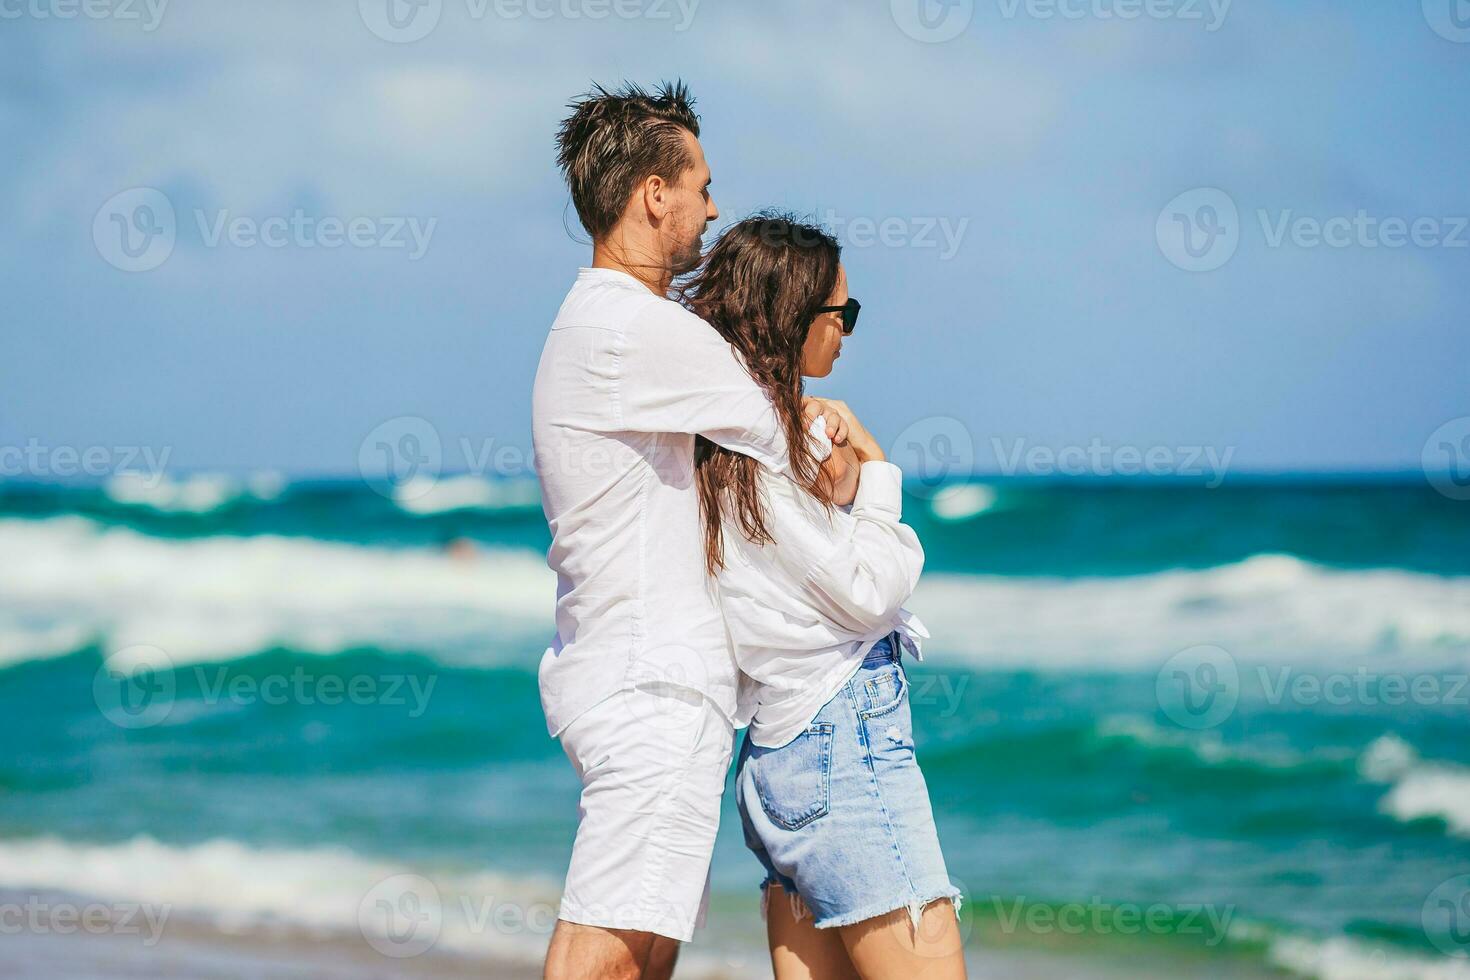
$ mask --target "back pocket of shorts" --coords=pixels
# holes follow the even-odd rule
[[[796,830],[828,813],[831,758],[834,728],[830,722],[813,725],[789,743],[777,749],[754,748],[750,761],[753,766],[753,781],[763,809],[772,822],[785,829]]]

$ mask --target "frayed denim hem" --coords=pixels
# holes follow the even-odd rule
[[[794,891],[789,890],[782,882],[774,879],[769,879],[761,884],[761,895],[760,912],[762,921],[767,921],[770,895],[770,886],[774,885],[782,890],[789,900],[793,919],[798,922],[812,915],[802,898]]]
[[[831,916],[813,923],[816,929],[836,928],[851,925],[888,914],[901,909],[907,909],[913,929],[917,933],[920,918],[924,909],[934,902],[949,899],[952,903],[958,920],[963,903],[963,895],[957,889],[950,889],[925,898],[914,897],[908,901],[878,903],[838,916]]]
[[[924,899],[914,898],[907,902],[873,904],[839,916],[832,916],[813,922],[816,929],[839,928],[882,916],[901,909],[908,911],[913,931],[917,934],[923,910],[936,901],[947,900],[951,901],[958,921],[963,904],[963,895],[956,889],[951,888]],[[784,884],[774,879],[769,879],[761,885],[761,917],[764,922],[767,918],[771,884],[780,887],[790,900],[793,919],[798,922],[813,915],[799,894],[788,890]]]

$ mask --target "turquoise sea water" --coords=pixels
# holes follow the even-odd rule
[[[912,606],[934,633],[925,664],[910,666],[919,750],[952,873],[967,894],[963,922],[972,950],[1023,950],[1147,963],[1178,975],[1462,977],[1470,963],[1470,836],[1470,511],[1420,483],[1276,482],[1218,487],[978,483],[911,495],[905,509],[930,558]],[[386,876],[411,872],[433,882],[444,906],[446,945],[535,954],[576,827],[576,780],[539,714],[534,668],[549,635],[553,583],[543,559],[547,536],[533,484],[495,484],[467,509],[434,497],[395,500],[359,483],[200,480],[161,488],[0,486],[0,886],[163,901],[215,922],[301,921],[322,929],[359,929],[359,901]],[[760,964],[754,864],[728,807],[713,874],[714,906],[702,949],[725,964]],[[462,920],[466,895],[516,913],[495,924]]]

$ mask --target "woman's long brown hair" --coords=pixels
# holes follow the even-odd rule
[[[840,245],[824,231],[777,212],[763,212],[729,227],[710,252],[703,266],[682,288],[685,304],[722,334],[743,357],[751,376],[767,391],[786,436],[792,474],[796,482],[829,508],[834,492],[809,444],[802,417],[802,350],[817,309],[826,304],[838,281]],[[695,443],[695,475],[705,533],[707,571],[714,576],[724,565],[722,522],[731,514],[746,538],[760,545],[771,541],[759,481],[760,464],[751,458],[726,449],[700,436]]]

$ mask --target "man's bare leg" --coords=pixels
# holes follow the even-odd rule
[[[672,971],[678,943],[652,933],[629,930],[610,929],[558,920],[549,946],[543,975],[546,980],[642,980],[646,977],[661,976],[644,972],[658,944],[667,942],[676,948],[674,954],[667,954],[668,972]]]
[[[671,980],[681,943],[671,938],[654,935],[642,980]]]

